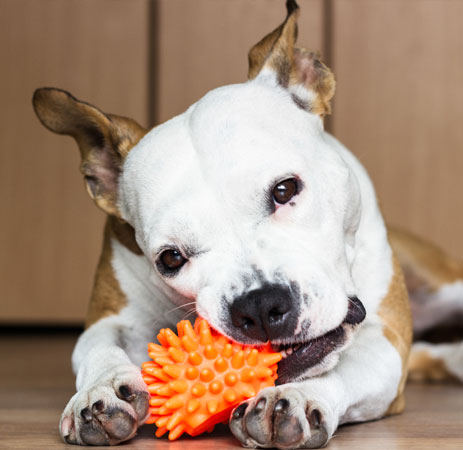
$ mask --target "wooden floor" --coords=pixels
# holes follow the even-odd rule
[[[61,443],[57,428],[60,413],[73,392],[74,379],[70,366],[70,354],[76,338],[75,334],[66,333],[21,335],[3,332],[0,336],[0,449],[50,449],[77,448]],[[327,448],[331,450],[344,449],[367,450],[388,450],[463,449],[463,387],[455,385],[430,385],[408,384],[407,389],[407,410],[402,415],[364,424],[341,427]],[[128,449],[170,450],[199,449],[203,450],[241,448],[225,427],[203,437],[181,439],[171,443],[164,439],[155,439],[152,426],[145,426],[139,431],[139,435],[121,448]]]

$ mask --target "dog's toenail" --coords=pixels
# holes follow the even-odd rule
[[[275,405],[274,410],[275,413],[282,413],[286,411],[288,409],[289,405],[289,401],[286,399],[279,399]]]
[[[244,403],[240,405],[235,410],[233,413],[233,419],[237,420],[243,417],[246,409],[248,405],[247,403]]]
[[[104,404],[102,400],[97,400],[92,406],[92,410],[94,413],[98,413],[102,412],[104,408]]]
[[[87,407],[83,409],[82,409],[80,413],[81,416],[85,422],[89,422],[92,420],[93,416],[89,408]]]
[[[263,398],[259,400],[255,407],[255,411],[258,412],[262,411],[265,407],[266,403],[266,399],[264,398]]]
[[[318,409],[314,409],[310,414],[309,421],[312,427],[317,428],[319,428],[321,424],[322,418],[320,411]]]
[[[119,388],[119,392],[122,398],[126,400],[132,400],[135,396],[132,392],[128,385],[121,385]]]

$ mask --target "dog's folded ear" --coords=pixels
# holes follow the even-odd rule
[[[287,0],[286,4],[287,10],[287,16],[284,22],[255,45],[249,52],[249,65],[248,78],[251,80],[261,75],[264,76],[270,72],[274,74],[279,84],[290,91],[293,99],[299,107],[323,117],[331,112],[330,101],[334,94],[335,86],[334,76],[330,69],[320,61],[319,57],[316,53],[295,47],[297,36],[297,21],[300,10],[295,0]]]
[[[102,210],[109,214],[120,217],[117,205],[117,185],[123,161],[133,146],[146,134],[147,130],[131,119],[104,113],[92,105],[78,100],[66,91],[54,88],[40,88],[35,91],[33,97],[33,105],[36,113],[43,125],[53,132],[72,136],[78,144],[82,158],[80,169],[83,174],[88,193]]]

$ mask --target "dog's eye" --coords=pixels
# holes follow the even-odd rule
[[[290,201],[298,192],[298,186],[296,178],[291,178],[280,182],[273,187],[272,195],[275,202],[279,204],[284,204]]]
[[[174,249],[169,249],[162,252],[159,259],[163,269],[168,272],[176,271],[182,267],[185,263],[187,261],[178,250]]]

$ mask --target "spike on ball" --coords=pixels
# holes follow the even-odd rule
[[[185,433],[194,436],[213,429],[216,424],[228,421],[231,411],[242,401],[254,396],[263,388],[275,385],[277,364],[282,359],[281,354],[273,352],[268,344],[259,349],[235,343],[213,330],[204,319],[197,319],[194,328],[188,320],[182,320],[177,325],[177,336],[171,329],[161,329],[157,337],[160,345],[153,343],[148,344],[148,354],[154,360],[142,363],[142,375],[150,393],[150,415],[147,422],[157,424],[156,436],[160,437],[168,432],[169,440],[175,440]]]

